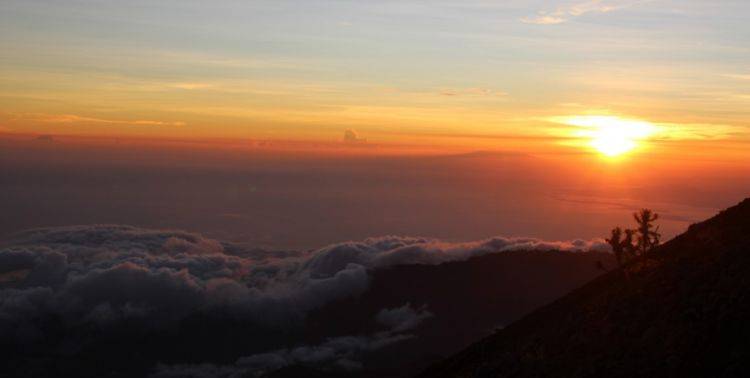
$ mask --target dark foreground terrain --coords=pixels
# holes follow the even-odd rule
[[[391,377],[412,376],[433,362],[458,351],[537,308],[552,301],[603,272],[597,268],[597,261],[610,266],[615,263],[610,253],[541,251],[515,251],[498,253],[474,258],[467,261],[444,263],[436,266],[420,265],[403,265],[373,271],[371,287],[362,295],[333,303],[310,315],[307,331],[315,339],[321,335],[354,334],[367,330],[377,330],[371,315],[379,309],[408,303],[417,308],[426,308],[432,315],[410,332],[414,337],[369,355],[366,359],[366,371],[356,372],[353,376]]]
[[[704,222],[691,226],[688,231],[658,248],[644,260],[636,261],[623,270],[616,270],[598,278],[549,305],[538,310],[422,373],[422,377],[665,377],[691,376],[712,377],[750,377],[750,244],[750,198],[741,203]]]

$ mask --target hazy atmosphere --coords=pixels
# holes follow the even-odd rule
[[[551,240],[603,237],[610,225],[629,221],[631,212],[645,205],[658,210],[663,215],[662,230],[667,238],[735,201],[750,190],[750,166],[738,161],[702,161],[684,169],[681,159],[652,162],[648,157],[610,163],[590,154],[535,154],[512,151],[432,152],[417,154],[402,151],[354,150],[339,146],[304,147],[265,146],[250,142],[235,142],[231,144],[151,143],[63,138],[30,140],[20,137],[3,143],[0,205],[5,215],[0,222],[4,235],[27,228],[95,223],[136,225],[143,227],[184,229],[227,241],[248,242],[259,247],[309,249],[336,242],[382,235],[412,235],[459,241],[474,240],[497,235],[528,236]]]

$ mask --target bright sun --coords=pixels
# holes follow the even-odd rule
[[[582,128],[578,135],[590,139],[590,146],[606,156],[613,157],[621,155],[632,150],[638,146],[638,142],[652,135],[655,131],[655,125],[644,121],[632,120],[611,116],[578,116],[565,119],[565,123]]]

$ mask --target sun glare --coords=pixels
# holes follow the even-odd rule
[[[589,145],[602,154],[609,157],[619,156],[635,149],[639,144],[639,142],[650,136],[654,133],[656,128],[653,124],[643,121],[625,119],[613,116],[577,116],[567,118],[564,123],[581,128],[577,135],[589,139]]]

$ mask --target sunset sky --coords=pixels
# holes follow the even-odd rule
[[[721,149],[744,150],[750,140],[750,26],[747,22],[750,4],[742,0],[708,1],[693,0],[453,1],[215,1],[208,4],[202,1],[67,1],[5,0],[0,5],[0,132],[34,134],[326,141],[340,141],[347,128],[372,144],[418,144],[538,150],[579,144],[591,146],[601,128],[646,123],[651,131],[632,137],[657,142],[680,142],[692,147],[699,140]]]
[[[615,224],[628,225],[633,211],[648,206],[661,213],[665,239],[750,193],[750,4],[746,1],[648,0],[498,1],[157,1],[71,1],[7,0],[0,2],[0,185],[1,234],[40,226],[107,223],[182,229],[259,245],[308,248],[349,239],[388,234],[473,240],[494,235],[531,236],[554,240],[601,237]]]

